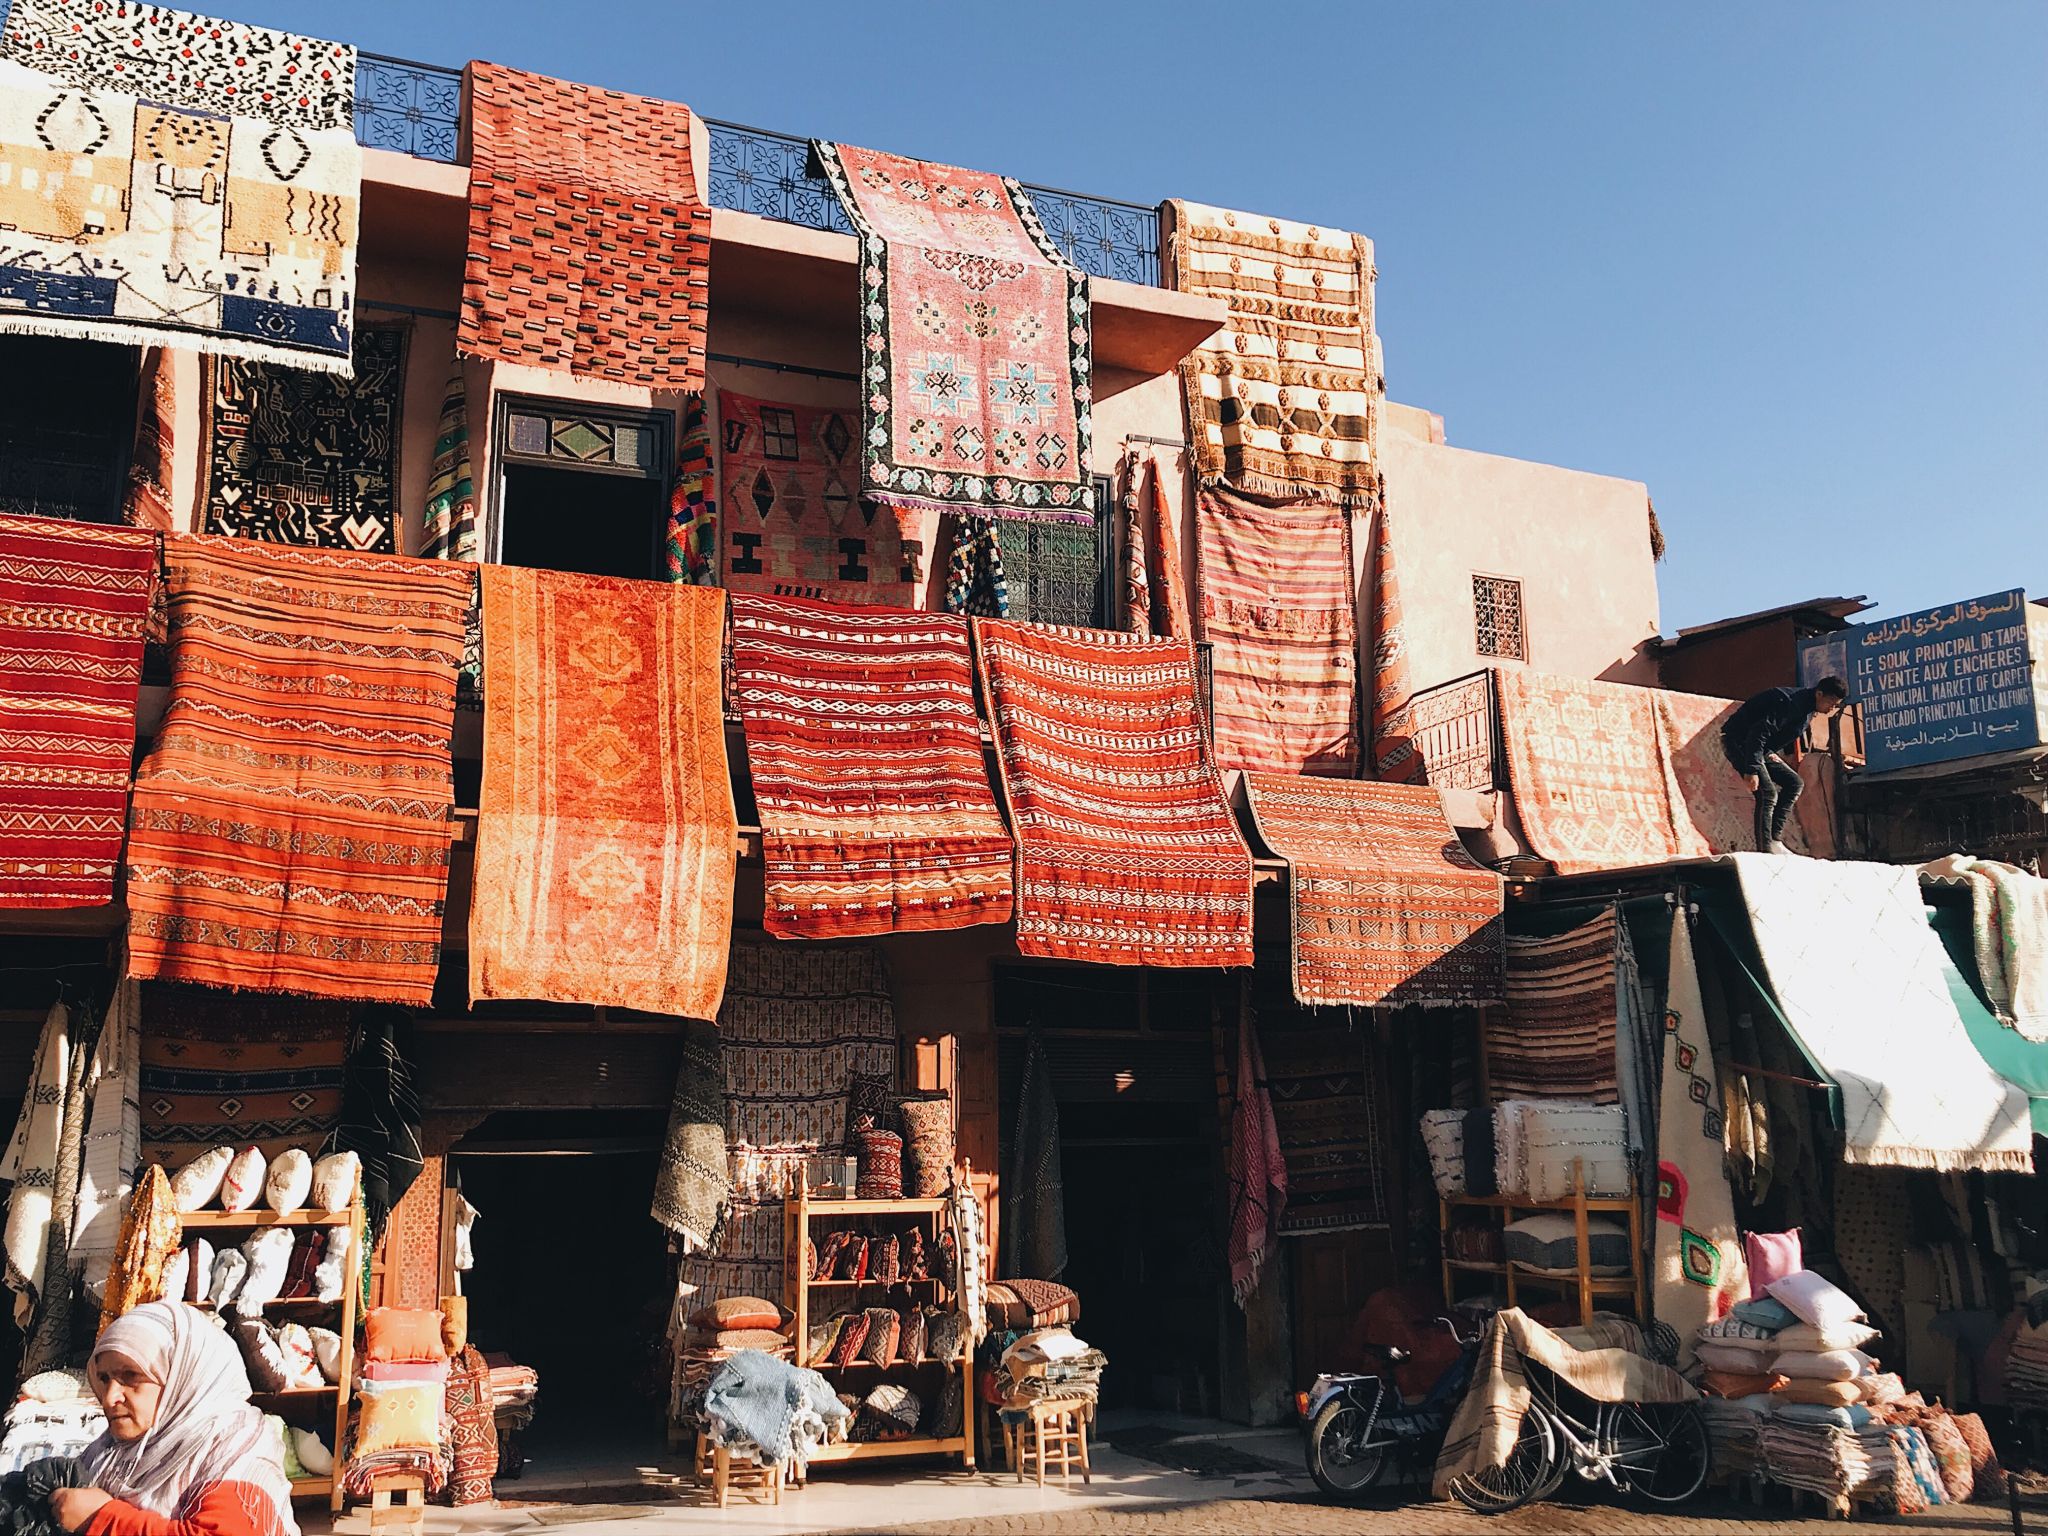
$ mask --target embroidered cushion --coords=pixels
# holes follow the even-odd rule
[[[218,1253],[213,1264],[207,1295],[216,1308],[224,1308],[234,1299],[248,1273],[248,1258],[240,1249],[225,1249]]]
[[[325,1212],[337,1212],[347,1209],[353,1200],[360,1176],[360,1159],[357,1153],[350,1151],[323,1156],[314,1163],[311,1194],[313,1208]]]
[[[289,1214],[302,1208],[311,1192],[313,1179],[313,1165],[310,1156],[303,1149],[291,1148],[282,1152],[271,1163],[264,1187],[264,1199],[269,1208],[282,1214]]]
[[[902,1197],[902,1137],[895,1132],[878,1128],[870,1128],[857,1133],[860,1146],[857,1197],[863,1199],[896,1199]]]
[[[884,1383],[875,1387],[861,1405],[900,1431],[914,1429],[922,1412],[922,1405],[916,1394],[907,1387],[897,1383]]]
[[[267,1172],[267,1160],[260,1148],[252,1146],[240,1151],[231,1158],[222,1181],[219,1196],[222,1211],[237,1213],[251,1208],[262,1195]]]
[[[178,1171],[171,1180],[173,1201],[180,1213],[190,1213],[204,1208],[215,1201],[219,1194],[235,1152],[232,1147],[222,1146],[202,1153]]]
[[[286,1322],[275,1329],[274,1336],[285,1366],[289,1387],[304,1388],[323,1386],[327,1380],[319,1365],[315,1346],[307,1327],[295,1322]]]
[[[821,1362],[829,1360],[832,1356],[840,1333],[846,1321],[845,1316],[838,1316],[810,1325],[806,1345],[805,1359],[810,1362]]]
[[[399,1449],[438,1449],[443,1388],[423,1385],[392,1386],[361,1398],[362,1406],[353,1456],[361,1458]]]
[[[1465,1194],[1464,1110],[1438,1109],[1425,1112],[1421,1117],[1421,1134],[1430,1165],[1433,1181],[1440,1198],[1453,1198]]]
[[[364,1348],[367,1359],[381,1362],[440,1361],[448,1358],[442,1335],[443,1315],[439,1310],[380,1307],[368,1311],[364,1324]]]
[[[1575,1271],[1578,1262],[1577,1241],[1573,1218],[1554,1213],[1542,1213],[1511,1222],[1502,1231],[1502,1249],[1508,1261],[1548,1271]],[[1606,1275],[1627,1273],[1630,1266],[1627,1228],[1613,1217],[1590,1217],[1587,1224],[1587,1250],[1590,1273]]]
[[[861,1359],[878,1367],[893,1364],[897,1357],[901,1324],[897,1312],[887,1308],[870,1308],[867,1314],[869,1326],[860,1354]]]
[[[1780,1331],[1776,1336],[1779,1347],[1784,1350],[1821,1352],[1861,1348],[1879,1336],[1879,1330],[1864,1322],[1839,1322],[1823,1328],[1803,1323],[1796,1323]]]
[[[341,1300],[343,1286],[355,1240],[353,1230],[346,1228],[329,1229],[314,1276],[314,1294],[320,1301],[333,1302]]]
[[[1778,1347],[1784,1347],[1779,1335],[1781,1331],[1748,1321],[1732,1312],[1727,1316],[1704,1325],[1697,1330],[1696,1337],[1703,1342],[1718,1342],[1741,1339],[1771,1341]]]
[[[903,1315],[901,1336],[899,1340],[898,1351],[901,1358],[911,1364],[923,1363],[926,1353],[927,1316],[922,1308],[911,1306]]]
[[[1712,1369],[1742,1373],[1760,1372],[1772,1368],[1775,1356],[1775,1346],[1768,1341],[1744,1340],[1725,1340],[1698,1344],[1695,1353],[1702,1364]]]
[[[1731,1308],[1730,1316],[1758,1326],[1767,1332],[1775,1332],[1798,1322],[1796,1316],[1780,1302],[1764,1294],[1736,1304]]]
[[[1849,1295],[1813,1271],[1803,1269],[1772,1281],[1767,1288],[1770,1295],[1781,1302],[1802,1321],[1818,1327],[1864,1319],[1864,1312]]]
[[[1870,1424],[1874,1418],[1869,1410],[1857,1405],[1835,1405],[1786,1401],[1774,1405],[1773,1417],[1791,1424],[1821,1426],[1853,1432]]]
[[[206,1299],[216,1258],[212,1244],[203,1238],[197,1238],[174,1254],[165,1265],[161,1279],[163,1299],[175,1301],[194,1301]]]
[[[886,1128],[895,1093],[893,1073],[853,1072],[848,1081],[848,1105],[845,1126],[844,1151],[847,1156],[859,1157],[861,1150],[859,1131],[867,1127]]]
[[[959,1312],[935,1311],[927,1315],[926,1350],[928,1358],[939,1361],[951,1361],[959,1358],[966,1343],[967,1333],[967,1321]]]
[[[955,1145],[951,1096],[942,1093],[900,1098],[896,1104],[904,1139],[903,1183],[906,1194],[919,1198],[933,1198],[945,1195],[952,1180]]]
[[[315,1327],[307,1329],[314,1348],[316,1362],[324,1379],[330,1383],[338,1382],[340,1378],[341,1339],[338,1333],[326,1328]]]
[[[1750,1296],[1752,1300],[1766,1296],[1772,1283],[1803,1268],[1800,1228],[1773,1234],[1749,1233],[1744,1236],[1745,1261],[1750,1278]]]
[[[468,1297],[460,1295],[442,1297],[440,1307],[443,1314],[442,1337],[444,1348],[452,1360],[468,1345],[469,1330]]]
[[[686,1321],[689,1327],[714,1331],[745,1329],[776,1329],[782,1326],[787,1314],[775,1303],[760,1297],[736,1296],[721,1299],[690,1314]]]
[[[1858,1394],[1855,1382],[1848,1380],[1831,1381],[1808,1378],[1792,1378],[1781,1394],[1788,1402],[1836,1406],[1845,1406],[1857,1403]]]
[[[1781,1351],[1775,1358],[1774,1366],[1779,1373],[1796,1380],[1850,1381],[1867,1373],[1873,1363],[1870,1357],[1853,1348],[1822,1352],[1808,1351]]]
[[[1588,1195],[1606,1197],[1627,1195],[1630,1187],[1630,1163],[1624,1117],[1620,1107],[1557,1102],[1527,1104],[1521,1116],[1527,1195],[1532,1199],[1546,1201],[1566,1199],[1572,1192],[1575,1162]]]
[[[836,1366],[844,1367],[860,1356],[860,1351],[865,1343],[870,1324],[868,1313],[860,1312],[847,1315],[833,1348],[831,1363]]]
[[[1952,1415],[1956,1427],[1970,1454],[1974,1482],[1978,1496],[1987,1499],[2006,1499],[2008,1491],[2006,1474],[2000,1463],[1982,1417],[1974,1413]]]
[[[286,1390],[290,1382],[290,1373],[283,1355],[270,1331],[260,1319],[246,1318],[233,1324],[232,1333],[240,1348],[254,1391],[274,1393]]]

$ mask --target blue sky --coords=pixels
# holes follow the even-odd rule
[[[652,0],[360,0],[346,7],[287,0],[219,0],[248,20],[347,37],[368,49],[457,65],[471,55],[684,101],[707,115],[871,145],[1138,202],[1181,196],[1358,229],[1376,241],[1390,394],[1444,414],[1453,444],[1646,480],[1671,542],[1662,577],[1665,630],[1805,596],[1868,592],[1887,614],[2019,585],[2048,594],[2048,6],[2034,0],[1901,3],[1413,3],[899,3],[724,5]]]

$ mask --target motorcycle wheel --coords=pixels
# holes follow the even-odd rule
[[[1361,1450],[1354,1442],[1367,1431],[1366,1413],[1341,1395],[1322,1405],[1311,1424],[1306,1439],[1306,1463],[1313,1481],[1326,1495],[1343,1501],[1361,1498],[1378,1482],[1385,1469],[1388,1449],[1383,1445]]]
[[[1564,1454],[1546,1411],[1532,1402],[1523,1416],[1517,1436],[1502,1464],[1454,1479],[1448,1489],[1457,1500],[1482,1515],[1500,1515],[1554,1492],[1560,1483]]]

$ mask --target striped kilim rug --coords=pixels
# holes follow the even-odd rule
[[[827,938],[1008,921],[1012,910],[1013,846],[990,787],[975,706],[967,620],[952,616],[733,596],[733,663],[767,865],[764,928],[778,937]]]
[[[1018,851],[1018,945],[1023,954],[1108,964],[1184,967],[1249,965],[1252,958],[1252,862],[1207,751],[1195,699],[1192,651],[1185,641],[1145,639],[1118,633],[976,619],[974,631]]]
[[[1356,602],[1351,560],[1350,513],[1329,501],[1306,500],[1266,506],[1217,489],[1201,491],[1196,515],[1201,638],[1212,646],[1214,746],[1220,767],[1351,776],[1359,761]]]
[[[1619,1100],[1616,1059],[1617,984],[1616,969],[1616,916],[1611,908],[1587,923],[1550,938],[1509,935],[1506,941],[1506,1008],[1485,1013],[1487,1080],[1492,1098],[1564,1098],[1612,1105]]]
[[[1246,776],[1247,795],[1261,838],[1290,865],[1293,995],[1304,1005],[1476,1004],[1500,1001],[1503,995],[1503,881],[1473,861],[1446,820],[1435,789],[1416,786],[1253,773]]]

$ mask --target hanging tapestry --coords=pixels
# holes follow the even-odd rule
[[[177,523],[172,509],[173,427],[176,417],[176,396],[172,355],[166,348],[150,348],[143,360],[140,399],[122,520],[131,526],[169,532]]]
[[[766,889],[763,927],[781,938],[831,938],[1009,921],[1012,909],[1013,845],[997,808],[982,750],[965,618],[791,602],[736,595],[733,599],[732,648],[736,695],[763,837]]]
[[[856,435],[860,421],[854,410],[780,403],[719,392],[725,586],[733,592],[907,608],[921,607],[925,580],[925,551],[917,514],[862,498]]]
[[[1108,964],[1197,967],[1252,963],[1252,863],[1208,751],[1195,698],[1192,653],[1183,641],[1150,640],[1119,633],[976,619],[974,631],[1005,792],[1018,844],[1017,943],[1023,954]]]
[[[352,1015],[347,1002],[221,991],[154,982],[142,990],[141,1007],[148,1020],[140,1042],[141,1159],[174,1171],[205,1151],[220,1145],[259,1146],[268,1158],[294,1146],[318,1155],[339,1125]]]
[[[127,805],[144,634],[157,560],[157,536],[152,532],[30,517],[0,517],[0,786],[0,907],[72,907],[111,903]]]
[[[1714,853],[1753,851],[1755,833],[1754,794],[1731,766],[1721,744],[1720,727],[1739,705],[1735,701],[1658,689],[1653,694],[1660,727],[1686,813],[1700,840]],[[1794,853],[1831,857],[1834,849],[1829,798],[1808,786],[1810,791],[1800,796],[1782,839]]]
[[[1197,565],[1201,638],[1212,648],[1212,719],[1216,759],[1226,768],[1350,777],[1358,765],[1355,587],[1352,572],[1349,512],[1325,500],[1310,500],[1263,506],[1218,489],[1198,494]]]
[[[719,573],[717,499],[712,458],[712,434],[706,401],[702,393],[692,393],[684,402],[682,430],[678,441],[676,478],[671,494],[671,514],[665,553],[667,578],[701,586],[718,585]]]
[[[270,542],[391,553],[396,546],[398,459],[404,408],[404,368],[408,330],[402,326],[364,326],[355,334],[354,375],[317,375],[300,369],[236,359],[202,360],[201,506],[208,532]]]
[[[12,233],[0,252],[0,329],[136,345],[162,344],[334,373],[348,373],[362,169],[352,126],[354,48],[150,5],[84,0],[17,0],[6,20],[0,72],[0,224]]]
[[[1846,1162],[1955,1171],[1966,1169],[2029,1171],[2032,1167],[2029,1105],[2023,1090],[1994,1073],[1973,1046],[1943,977],[1941,940],[1926,920],[1917,872],[1911,868],[1751,853],[1731,854],[1764,973],[1801,1047],[1839,1087]]]
[[[1615,1105],[1620,1099],[1617,1065],[1617,916],[1611,907],[1587,923],[1550,937],[1510,934],[1506,941],[1506,1009],[1487,1011],[1483,1020],[1488,1087],[1493,1101],[1522,1098],[1568,1099]]]
[[[1118,531],[1123,556],[1122,573],[1124,628],[1147,638],[1157,633],[1153,612],[1150,554],[1145,503],[1147,474],[1156,472],[1156,462],[1151,455],[1129,450],[1124,461],[1120,504],[1121,522]]]
[[[1435,789],[1249,772],[1244,785],[1261,839],[1289,865],[1293,991],[1303,1006],[1497,1003],[1503,996],[1503,881],[1473,861],[1446,820]]]
[[[1725,1163],[1723,1105],[1686,914],[1680,909],[1672,917],[1659,1105],[1652,1311],[1659,1326],[1676,1334],[1680,1370],[1691,1367],[1697,1331],[1749,1296],[1749,1286]]]
[[[960,514],[952,519],[953,531],[944,596],[945,611],[962,616],[1006,618],[1011,614],[1000,532],[995,519],[977,514]]]
[[[453,360],[438,420],[434,457],[423,519],[419,554],[428,558],[474,562],[478,556],[476,502],[469,446],[464,365],[459,357]]]
[[[714,1017],[724,987],[737,855],[737,820],[727,765],[720,685],[726,595],[715,590],[491,564],[482,567],[485,660],[484,757],[469,951],[471,996],[616,1006],[699,1019]]]
[[[1199,482],[1275,499],[1322,497],[1349,507],[1371,507],[1380,488],[1375,446],[1384,397],[1379,341],[1374,333],[1372,245],[1364,236],[1174,200],[1171,243],[1174,286],[1181,291],[1223,300],[1230,310],[1224,329],[1180,363]]]
[[[1088,278],[1069,262],[1041,225],[1027,192],[1010,178],[820,141],[812,150],[859,237],[865,367],[861,441],[867,495],[897,505],[1082,522],[1094,517],[1090,474],[1092,319]]]
[[[425,1004],[431,996],[439,959],[453,796],[450,744],[469,570],[440,563],[188,535],[165,537],[172,679],[164,723],[136,779],[128,849],[131,974],[242,989]]]
[[[702,391],[708,299],[711,209],[699,199],[692,157],[693,114],[680,104],[580,85],[476,60],[467,69],[471,140],[468,252],[457,344],[468,355],[649,387]]]
[[[1324,1024],[1297,1013],[1260,1016],[1258,1028],[1268,1090],[1286,1168],[1286,1203],[1277,1228],[1282,1236],[1385,1227],[1389,1221],[1382,1172],[1389,1151],[1381,1142],[1381,1105],[1370,1025],[1355,1029],[1342,1022]]]
[[[1282,1225],[1288,1192],[1286,1168],[1253,1013],[1248,1005],[1240,1008],[1238,1027],[1238,1059],[1230,1105],[1230,1131],[1226,1154],[1228,1257],[1233,1298],[1241,1308],[1247,1307]]]
[[[710,1244],[731,1191],[725,1135],[721,1045],[715,1025],[692,1019],[684,1023],[681,1054],[650,1211],[653,1219],[700,1251]]]
[[[1383,500],[1374,521],[1371,586],[1372,668],[1370,683],[1370,734],[1374,772],[1381,781],[1420,783],[1427,778],[1427,766],[1416,749],[1412,686],[1407,658],[1405,627],[1394,555],[1388,508]]]

